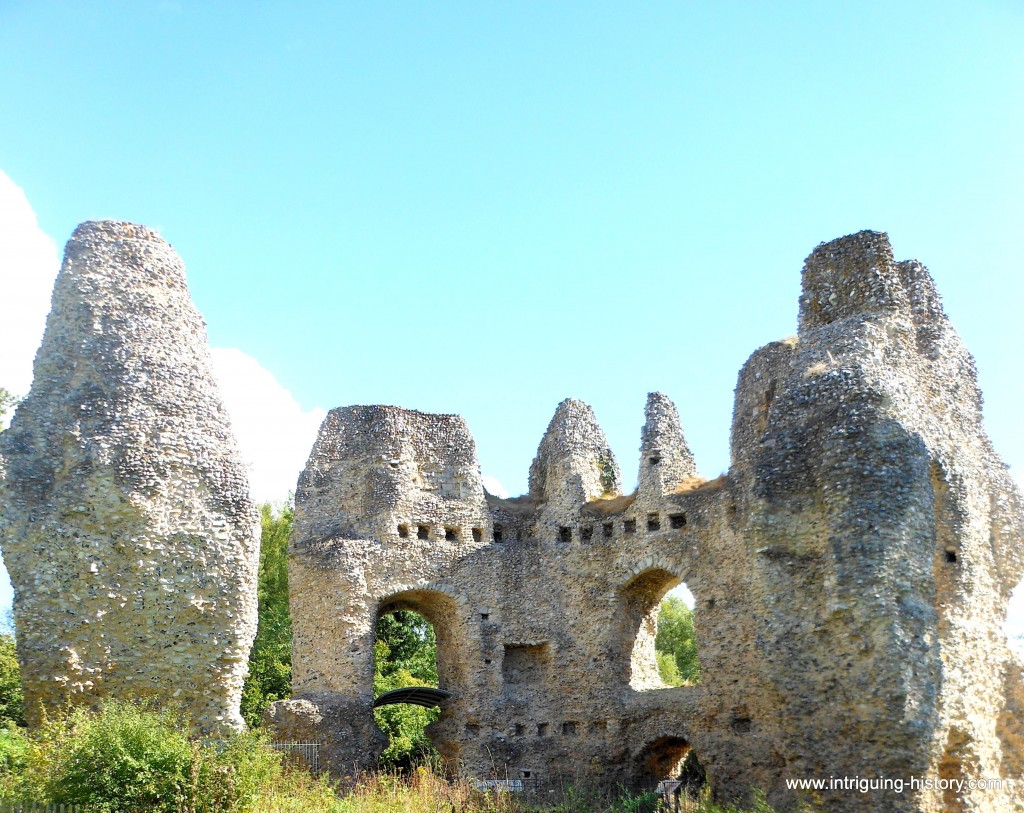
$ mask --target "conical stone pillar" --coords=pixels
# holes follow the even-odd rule
[[[68,242],[41,348],[35,358],[33,388],[0,438],[0,542],[15,591],[14,606],[27,712],[31,721],[38,721],[41,708],[74,704],[96,705],[102,698],[147,698],[180,706],[199,728],[208,731],[242,726],[239,705],[249,650],[256,631],[256,577],[259,549],[259,519],[213,375],[204,322],[190,300],[182,260],[155,231],[130,223],[105,221],[81,224]]]

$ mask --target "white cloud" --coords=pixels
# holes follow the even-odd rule
[[[19,396],[27,394],[31,383],[33,358],[42,338],[53,286],[60,264],[57,248],[52,239],[40,230],[35,214],[22,189],[0,169],[0,293],[0,386]]]
[[[482,475],[482,482],[485,489],[491,494],[502,499],[507,499],[509,495],[508,491],[498,479],[490,475]]]
[[[249,468],[252,497],[259,502],[280,502],[294,489],[300,472],[304,467],[326,412],[320,408],[305,411],[289,392],[255,359],[238,349],[212,348],[213,362],[223,401],[232,421],[232,426],[243,457]]]

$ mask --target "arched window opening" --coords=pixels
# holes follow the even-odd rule
[[[374,650],[374,698],[400,688],[419,686],[438,687],[437,642],[434,627],[425,617],[410,609],[387,609],[377,622]],[[405,771],[436,758],[437,752],[426,733],[426,727],[440,716],[440,708],[408,703],[394,703],[373,709],[377,726],[389,737],[389,744],[380,757],[381,768]]]
[[[640,691],[699,683],[700,676],[692,595],[679,577],[661,568],[642,572],[624,587],[622,592],[623,604],[624,639],[631,645],[628,680],[631,688]]]

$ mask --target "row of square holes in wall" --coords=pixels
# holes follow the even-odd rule
[[[660,514],[650,512],[647,516],[646,527],[648,532],[656,532],[662,530],[662,523]],[[686,526],[687,522],[685,513],[669,514],[669,524],[672,529],[680,529]],[[637,519],[623,519],[623,534],[632,536],[637,530]],[[586,542],[592,540],[594,533],[594,526],[582,526],[580,530],[580,540]],[[568,543],[572,541],[572,529],[564,526],[559,528],[559,542]],[[612,537],[614,533],[614,522],[602,522],[602,535],[606,538]]]
[[[563,736],[577,736],[579,728],[579,723],[575,721],[566,721],[561,724],[561,732]],[[551,735],[551,725],[546,722],[535,723],[534,733],[538,737],[546,737]],[[589,729],[591,734],[601,733],[607,731],[607,720],[595,720],[590,723]],[[481,735],[481,727],[474,723],[466,723],[465,730],[467,735],[476,737]],[[522,737],[527,735],[527,725],[522,723],[516,723],[511,733],[514,737]]]
[[[657,513],[650,513],[647,517],[646,527],[649,533],[662,530],[661,516]],[[679,529],[685,527],[687,522],[685,513],[669,514],[669,524],[672,529]],[[458,541],[463,530],[457,527],[444,526],[444,537],[446,541]],[[430,540],[431,527],[427,525],[416,525],[416,535],[418,540]],[[637,529],[637,519],[624,519],[623,524],[623,534],[634,535]],[[572,528],[563,525],[559,530],[559,542],[568,543],[572,541]],[[580,539],[585,542],[592,540],[595,528],[591,525],[580,527]],[[606,539],[614,535],[614,522],[602,522],[602,534]],[[504,531],[501,525],[494,525],[493,540],[498,543],[504,542]],[[399,538],[406,539],[410,537],[410,526],[406,524],[399,524],[397,529]],[[481,528],[471,528],[474,543],[482,540],[483,532]]]
[[[458,541],[462,533],[462,529],[457,527],[444,526],[444,539],[447,541]],[[420,540],[430,540],[431,527],[427,525],[416,525],[416,537]],[[399,537],[403,539],[409,538],[410,534],[410,526],[406,524],[399,524],[397,528]],[[481,542],[483,535],[483,529],[475,527],[471,529],[471,534],[474,542]]]
[[[753,722],[750,717],[745,714],[735,714],[732,718],[729,727],[734,734],[744,734],[750,732],[753,727]],[[561,732],[563,736],[572,737],[579,733],[580,724],[575,721],[564,721],[561,725]],[[593,735],[608,732],[608,720],[594,720],[589,723],[589,733]],[[551,728],[548,722],[533,723],[536,737],[543,738],[551,735]],[[468,736],[479,737],[481,733],[481,726],[474,723],[467,723],[464,730]],[[527,725],[523,723],[516,723],[511,733],[514,737],[522,737],[527,735]]]

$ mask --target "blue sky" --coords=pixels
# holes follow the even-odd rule
[[[950,2],[401,3],[61,2],[0,0],[0,170],[23,192],[41,231],[60,247],[80,220],[114,217],[156,226],[185,258],[194,299],[207,319],[211,341],[239,383],[238,404],[280,401],[279,421],[302,423],[302,439],[326,408],[353,403],[385,403],[465,415],[476,438],[484,471],[515,493],[525,490],[528,465],[557,402],[572,395],[592,403],[630,482],[634,477],[645,394],[658,388],[676,401],[703,474],[725,471],[735,373],[755,347],[794,333],[801,263],[817,243],[864,228],[889,231],[898,259],[919,258],[932,270],[953,321],[977,358],[990,434],[1017,474],[1024,470],[1024,436],[1019,432],[1024,156],[1024,6],[1017,0]],[[0,347],[9,359],[29,358],[39,337],[9,328]],[[28,272],[10,263],[0,266],[1,291]],[[272,422],[264,432],[293,436]]]

